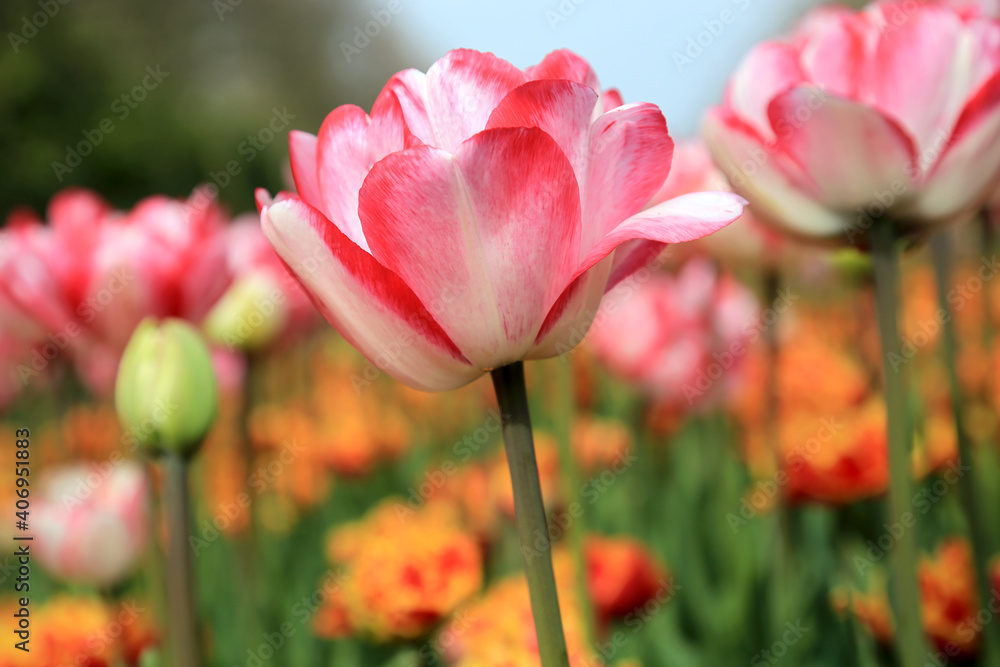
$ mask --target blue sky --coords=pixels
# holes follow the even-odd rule
[[[661,106],[675,138],[696,133],[702,112],[719,98],[727,77],[751,46],[784,30],[816,0],[709,0],[705,1],[603,0],[394,0],[400,3],[388,29],[423,61],[412,64],[422,69],[450,48],[466,47],[493,52],[521,67],[535,63],[554,48],[567,47],[586,57],[593,64],[604,86],[619,87],[627,101],[649,101]],[[391,0],[366,0],[355,3],[359,26],[371,18],[370,12],[385,9]],[[376,38],[369,48],[378,49]]]

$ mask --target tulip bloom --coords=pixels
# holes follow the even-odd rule
[[[751,334],[759,336],[758,304],[752,293],[729,276],[720,277],[705,258],[695,258],[686,262],[676,277],[665,274],[654,274],[647,281],[625,291],[620,299],[609,297],[609,304],[614,304],[614,315],[601,319],[590,332],[588,343],[598,359],[616,375],[633,383],[665,406],[683,408],[710,406],[717,403],[719,398],[737,388]]]
[[[157,195],[140,201],[130,212],[115,212],[96,194],[86,190],[68,189],[55,196],[48,206],[48,225],[21,215],[0,256],[0,309],[13,311],[19,331],[34,329],[48,361],[64,353],[71,356],[83,380],[95,393],[108,394],[113,386],[118,360],[135,327],[146,316],[182,318],[199,324],[228,286],[231,278],[225,259],[225,218],[214,200],[200,189],[184,202]]]
[[[862,11],[827,7],[812,12],[788,38],[759,45],[745,59],[730,82],[722,105],[709,112],[703,131],[715,159],[757,216],[799,237],[830,243],[866,244],[866,231],[881,218],[894,221],[900,233],[911,233],[971,215],[984,205],[1000,173],[1000,23],[975,11],[960,11],[939,3],[879,2]]]
[[[645,545],[638,541],[627,537],[609,537],[589,535],[586,542],[585,552],[587,575],[587,588],[593,600],[595,609],[602,622],[606,624],[613,618],[624,618],[655,598],[658,604],[673,595],[673,583],[667,572]]]
[[[54,471],[44,478],[32,508],[32,526],[37,533],[38,561],[53,575],[64,580],[102,586],[114,584],[127,575],[142,554],[146,544],[149,519],[146,498],[146,479],[141,467],[132,463],[123,463],[116,465],[108,464],[104,467],[76,465]]]
[[[587,329],[605,291],[650,260],[667,243],[689,241],[715,231],[740,216],[743,200],[732,193],[696,193],[642,210],[668,174],[673,144],[659,108],[645,103],[623,105],[616,91],[602,91],[588,63],[568,51],[551,52],[540,64],[522,71],[492,54],[455,49],[431,66],[426,74],[410,69],[392,76],[376,100],[370,115],[354,105],[339,106],[326,118],[317,136],[295,131],[290,136],[291,164],[298,195],[257,193],[265,233],[332,325],[377,366],[409,386],[432,391],[458,388],[488,371],[527,359],[556,356],[574,347]]]
[[[745,213],[736,222],[715,233],[705,237],[692,246],[699,246],[710,255],[728,264],[753,268],[775,269],[787,243],[781,234],[760,222],[749,213]],[[708,149],[702,141],[695,139],[677,142],[674,151],[675,165],[661,188],[653,197],[650,204],[654,205],[672,198],[693,192],[732,189],[725,176],[714,163]]]
[[[349,628],[380,641],[418,638],[450,615],[462,603],[481,589],[483,578],[482,555],[475,536],[460,527],[449,510],[432,505],[415,512],[398,500],[388,500],[369,512],[362,521],[339,528],[328,537],[328,549],[336,564],[344,566],[346,575],[342,595],[333,601],[341,610],[329,609],[340,617],[339,630]]]
[[[922,616],[924,629],[940,652],[951,646],[958,647],[963,655],[975,655],[979,647],[982,622],[977,620],[977,613],[986,607],[977,598],[975,573],[970,545],[965,539],[952,537],[940,544],[933,554],[929,554],[921,560],[919,574],[922,603]]]

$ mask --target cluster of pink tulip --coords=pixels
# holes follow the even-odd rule
[[[43,383],[62,367],[72,366],[89,390],[97,395],[108,395],[113,388],[119,360],[132,333],[143,318],[179,318],[205,328],[216,339],[218,356],[224,357],[245,348],[266,324],[272,335],[302,329],[312,315],[306,297],[290,278],[260,232],[257,220],[237,220],[232,224],[207,189],[200,189],[184,201],[155,195],[140,202],[129,212],[115,211],[93,191],[69,189],[54,197],[47,210],[47,224],[28,212],[14,212],[0,235],[0,355],[4,371],[0,380],[0,407],[11,400],[21,389],[34,382]],[[230,304],[253,284],[267,305],[258,322],[251,312]],[[229,377],[235,365],[220,357],[217,367]]]
[[[617,90],[603,88],[586,60],[564,49],[523,70],[488,52],[451,50],[427,70],[400,71],[386,83],[369,113],[351,104],[332,110],[315,135],[293,130],[288,141],[295,192],[255,193],[261,221],[229,226],[219,206],[201,189],[185,202],[152,196],[128,212],[116,212],[93,193],[72,189],[53,198],[45,223],[18,212],[0,234],[0,361],[0,406],[25,385],[70,363],[94,393],[109,394],[131,333],[147,317],[185,319],[214,337],[219,355],[306,325],[313,305],[343,337],[380,370],[410,387],[426,391],[452,391],[490,373],[500,405],[520,539],[547,534],[521,364],[566,354],[591,330],[592,350],[620,375],[683,412],[712,404],[728,387],[703,380],[722,352],[739,343],[759,306],[755,296],[702,258],[689,259],[674,277],[645,269],[670,244],[696,241],[717,258],[772,275],[793,241],[828,247],[853,247],[873,256],[884,354],[898,354],[896,277],[899,248],[982,213],[1000,190],[1000,10],[994,3],[887,0],[859,10],[830,6],[814,10],[785,37],[755,47],[732,76],[722,102],[705,116],[703,140],[675,145],[660,109],[644,102],[625,104]],[[107,567],[65,561],[55,537],[43,560],[67,576],[106,581],[127,566],[142,542],[99,514],[69,520],[54,512],[43,523],[103,532],[92,556]],[[549,553],[524,560],[542,667],[567,666],[567,653]],[[889,513],[897,515],[911,492],[906,378],[885,366],[891,476]],[[910,533],[893,554],[900,665],[923,665],[916,593],[915,535]],[[116,503],[119,494],[143,495],[124,481],[87,502]],[[141,524],[143,513],[131,510],[121,525]],[[629,289],[619,308],[608,308],[621,288]]]

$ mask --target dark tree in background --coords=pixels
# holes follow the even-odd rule
[[[250,0],[181,0],[161,3],[143,0],[4,0],[0,5],[0,22],[4,37],[0,53],[0,217],[15,206],[26,205],[41,211],[52,194],[71,184],[97,189],[117,206],[125,207],[151,192],[184,197],[199,183],[216,182],[221,198],[235,213],[253,208],[253,187],[281,188],[287,155],[286,131],[295,128],[316,131],[326,113],[345,101],[369,106],[386,78],[417,59],[404,53],[391,30],[348,64],[338,44],[352,33],[354,17],[345,3],[293,0],[254,3]]]

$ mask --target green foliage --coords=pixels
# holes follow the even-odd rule
[[[224,3],[229,10],[196,0],[157,3],[116,0],[47,0],[48,17],[37,0],[6,0],[0,4],[0,24],[5,30],[0,52],[0,215],[21,204],[41,212],[55,191],[72,184],[96,189],[122,208],[153,192],[186,197],[198,183],[217,182],[222,200],[235,212],[253,209],[254,187],[285,188],[283,170],[287,160],[287,132],[291,128],[316,132],[325,114],[341,103],[370,104],[384,79],[405,66],[388,35],[381,36],[378,50],[345,65],[330,37],[340,33],[344,7],[337,3],[316,3],[299,0],[277,3]],[[275,110],[294,117],[267,140]],[[164,74],[150,78],[148,68]]]

